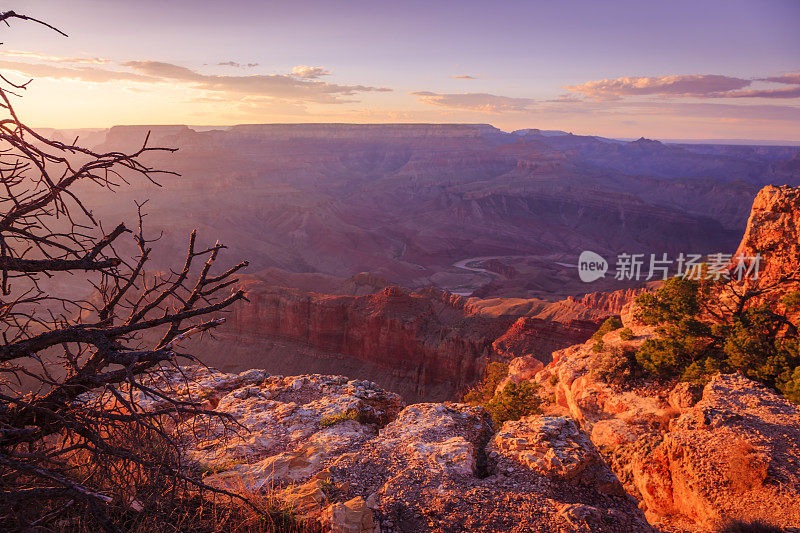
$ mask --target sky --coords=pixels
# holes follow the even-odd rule
[[[140,0],[7,0],[2,7],[47,21],[70,35],[66,37],[30,22],[16,21],[1,30],[0,72],[12,81],[35,80],[13,102],[22,119],[38,127],[89,128],[126,124],[232,125],[242,123],[325,122],[373,123],[396,122],[489,123],[506,131],[525,128],[553,129],[618,138],[800,140],[800,0],[514,1],[372,1]]]

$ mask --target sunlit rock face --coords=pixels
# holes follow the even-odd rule
[[[712,531],[728,520],[757,520],[784,527],[798,524],[800,516],[800,407],[749,379],[736,374],[715,376],[704,389],[682,382],[671,388],[655,385],[622,389],[604,381],[593,372],[597,354],[589,342],[554,353],[554,362],[538,372],[533,379],[541,385],[540,394],[556,401],[545,409],[549,414],[566,414],[586,431],[630,494],[637,498],[650,523],[668,531]],[[623,341],[627,345],[641,343],[653,333],[651,329],[628,323],[635,339]],[[623,344],[616,331],[603,338],[608,350]],[[512,380],[518,365],[511,363]]]
[[[755,198],[744,236],[735,255],[749,257],[760,254],[762,257],[759,274],[764,281],[774,281],[786,275],[797,272],[800,267],[800,188],[785,186],[769,186],[762,189]]]
[[[337,376],[312,375],[281,377],[257,369],[239,374],[225,374],[193,366],[166,378],[183,398],[202,397],[207,406],[231,416],[240,425],[239,437],[226,436],[221,425],[213,424],[185,452],[205,473],[204,482],[227,489],[270,492],[291,506],[299,516],[320,524],[327,531],[387,532],[522,531],[651,531],[636,503],[622,488],[589,439],[569,418],[533,416],[505,424],[495,435],[490,419],[482,408],[453,403],[424,403],[404,407],[399,397],[370,383]],[[197,428],[196,420],[186,420],[181,431]],[[145,404],[158,406],[153,398]]]

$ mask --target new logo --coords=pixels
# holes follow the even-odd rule
[[[596,253],[587,250],[581,253],[578,260],[578,271],[581,281],[586,282],[591,282],[603,277],[608,270],[608,264],[606,260]]]

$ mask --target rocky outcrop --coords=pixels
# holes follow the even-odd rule
[[[654,334],[653,328],[635,324],[628,308],[621,313],[625,326],[631,329],[632,337],[621,338],[618,330],[605,334],[603,350],[595,352],[592,341],[555,352],[552,363],[537,371],[531,371],[527,358],[514,359],[510,366],[510,380],[531,379],[539,384],[541,396],[555,401],[545,407],[547,413],[567,415],[589,434],[629,493],[637,498],[650,523],[665,531],[712,531],[729,520],[759,521],[784,527],[800,524],[800,407],[741,375],[717,375],[702,389],[688,383],[629,382],[623,387],[616,384],[620,380],[606,366],[609,355],[624,349],[634,349]]]
[[[494,436],[491,421],[483,408],[451,403],[418,404],[403,408],[397,395],[383,391],[373,384],[337,376],[312,375],[281,377],[257,369],[236,375],[192,367],[162,378],[172,384],[181,398],[198,397],[241,424],[239,439],[216,423],[206,427],[191,419],[184,423],[203,438],[189,445],[186,454],[206,472],[205,483],[228,489],[268,492],[289,505],[297,516],[332,532],[452,532],[482,531],[651,532],[637,505],[602,461],[596,448],[569,418],[535,416],[507,423]],[[147,406],[158,407],[158,399],[144,399]]]
[[[625,305],[631,302],[640,294],[646,290],[642,289],[626,289],[610,292],[591,292],[579,298],[567,297],[564,301],[579,303],[590,309],[604,311],[610,314],[619,314]]]
[[[800,188],[785,186],[767,186],[761,190],[755,198],[744,236],[734,258],[740,256],[751,257],[760,254],[762,258],[758,275],[765,281],[774,281],[785,275],[796,272],[800,269]]]
[[[675,516],[686,519],[697,529],[710,529],[727,520],[761,521],[783,527],[800,525],[800,407],[739,375],[718,375],[705,387],[702,398],[694,407],[686,410],[673,420],[660,442],[653,440],[634,443],[626,453],[630,453],[630,462],[626,467],[648,514],[668,518]]]

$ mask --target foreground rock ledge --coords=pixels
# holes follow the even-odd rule
[[[652,532],[634,498],[627,495],[586,434],[580,431],[569,417],[529,417],[505,424],[494,436],[488,415],[480,408],[454,403],[425,403],[403,407],[398,395],[382,390],[372,383],[335,376],[310,375],[289,377],[271,376],[260,369],[230,375],[191,366],[185,370],[190,379],[174,377],[184,396],[202,397],[215,409],[232,415],[249,430],[239,439],[222,440],[221,428],[212,428],[204,440],[186,451],[208,474],[204,481],[227,488],[272,492],[292,507],[297,514],[330,532],[503,531]]]

